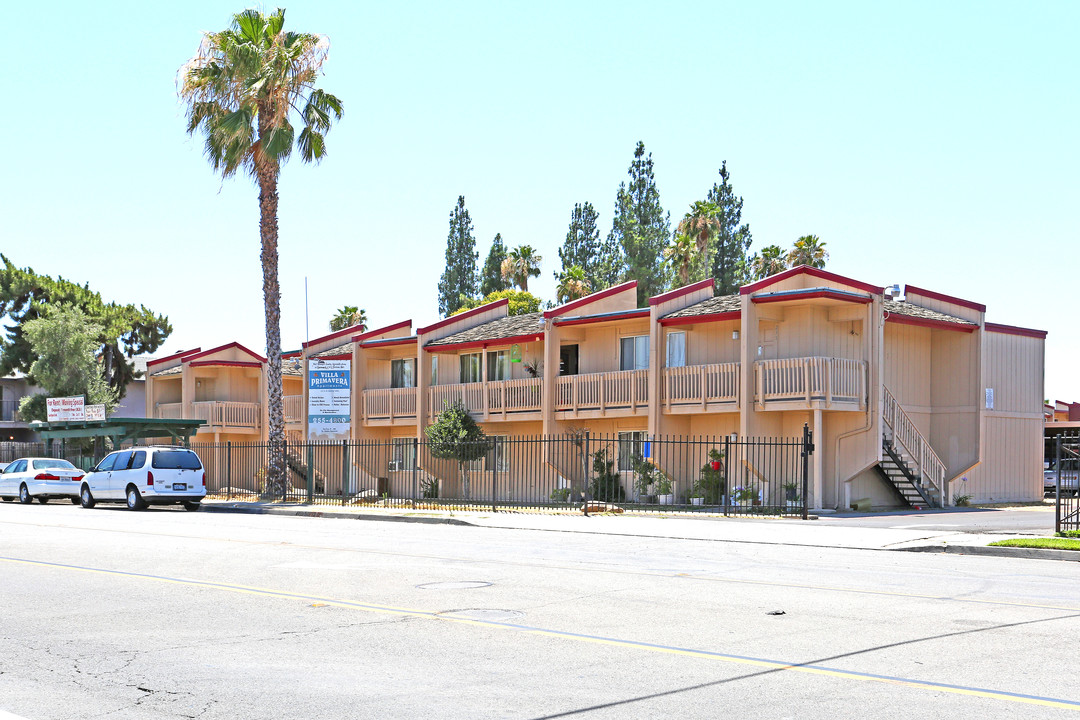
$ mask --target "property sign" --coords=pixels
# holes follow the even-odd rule
[[[351,360],[327,360],[311,359],[309,363],[308,384],[308,441],[344,440],[349,438],[351,413]]]
[[[94,405],[89,405],[85,406],[85,420],[89,422],[100,421],[105,421],[106,417],[105,406],[104,404],[98,404]]]
[[[52,422],[80,422],[85,420],[84,396],[76,396],[74,397],[47,398],[47,421]]]

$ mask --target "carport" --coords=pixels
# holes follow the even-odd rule
[[[148,438],[159,438],[168,437],[185,447],[190,444],[190,439],[206,421],[199,419],[170,419],[113,417],[103,421],[33,422],[31,426],[42,438],[51,454],[55,440],[60,440],[62,444],[62,453],[66,454],[66,440],[71,439],[94,439],[95,454],[99,456],[103,454],[102,442],[104,438],[111,438],[114,448],[119,448],[122,444]]]

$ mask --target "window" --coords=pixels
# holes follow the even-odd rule
[[[27,460],[19,460],[8,467],[5,471],[5,473],[18,473],[25,472],[27,467]]]
[[[39,470],[55,468],[74,469],[74,467],[69,461],[60,459],[40,459],[32,461],[33,469]]]
[[[115,453],[107,456],[101,461],[95,469],[98,472],[112,470],[117,456]]]
[[[620,339],[620,371],[649,369],[649,336],[645,336],[638,336],[624,337]]]
[[[415,359],[411,358],[405,359],[395,359],[391,361],[391,388],[412,388],[416,387],[415,371]]]
[[[124,451],[117,454],[112,469],[116,471],[124,470],[128,469],[130,463],[132,452],[130,451]]]
[[[559,376],[578,375],[578,351],[579,347],[576,343],[571,345],[564,345],[560,347],[560,361]]]
[[[145,458],[146,454],[145,451],[135,451],[130,464],[130,469],[141,469],[145,464]]]
[[[647,444],[645,431],[633,431],[631,432],[619,432],[618,437],[618,471],[627,472],[634,470],[634,458],[643,458],[646,454]]]
[[[459,356],[460,368],[460,383],[470,383],[481,382],[481,357],[480,353],[471,353]]]
[[[666,338],[666,367],[673,368],[686,366],[686,336],[685,332],[669,332]]]
[[[431,358],[431,376],[430,385],[438,385],[438,355],[433,354]]]
[[[489,436],[492,443],[492,448],[487,457],[488,469],[494,468],[497,472],[509,472],[509,464],[507,436]]]
[[[500,351],[487,352],[487,381],[505,380],[509,379],[510,375],[509,354],[506,350]]]
[[[199,458],[194,452],[187,450],[171,450],[167,451],[159,451],[154,453],[152,459],[151,466],[156,469],[175,469],[198,470],[202,468]]]
[[[392,453],[389,468],[390,471],[410,471],[416,468],[416,459],[417,439],[410,437],[392,438]]]

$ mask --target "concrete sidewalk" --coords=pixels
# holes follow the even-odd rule
[[[877,550],[897,550],[1080,560],[1080,552],[987,548],[988,542],[1014,537],[1031,537],[1023,534],[994,534],[911,528],[858,527],[830,524],[827,519],[808,521],[770,517],[755,518],[708,516],[613,514],[592,515],[521,512],[497,512],[470,510],[415,510],[366,506],[344,506],[217,501],[211,500],[203,502],[203,511],[305,517],[460,525],[476,527],[570,533],[615,535],[740,543]]]

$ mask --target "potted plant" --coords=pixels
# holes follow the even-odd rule
[[[783,488],[785,493],[785,502],[788,507],[793,507],[798,506],[801,501],[801,498],[799,494],[799,485],[795,482],[788,482],[783,484]]]
[[[644,459],[639,455],[632,456],[632,466],[635,474],[634,487],[637,494],[637,501],[641,503],[647,503],[651,500],[652,492],[652,486],[658,479],[659,470],[650,462]]]
[[[656,489],[658,502],[662,505],[674,505],[673,481],[671,477],[659,470],[659,478],[656,482]]]
[[[751,505],[760,502],[758,493],[753,487],[736,487],[733,494],[732,505]]]
[[[557,488],[551,493],[550,498],[553,502],[562,503],[568,502],[571,491],[569,487],[564,487],[560,488]]]
[[[723,461],[723,453],[714,448],[709,451],[708,460],[702,467],[690,491],[690,502],[694,505],[717,505],[721,503],[723,495],[726,490]]]

